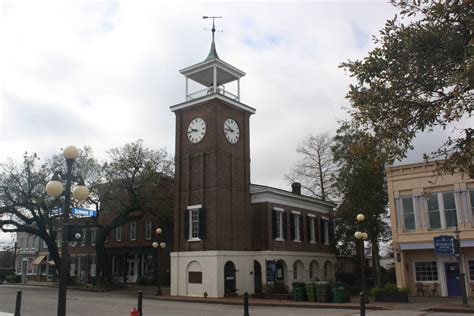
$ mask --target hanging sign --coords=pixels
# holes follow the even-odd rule
[[[276,261],[274,260],[266,260],[266,277],[267,283],[271,282],[275,282],[276,266]]]
[[[455,253],[454,241],[454,237],[453,236],[441,235],[443,236],[438,236],[433,238],[434,246],[435,253],[438,255],[442,255],[453,256]]]

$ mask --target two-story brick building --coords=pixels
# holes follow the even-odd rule
[[[410,287],[412,294],[432,292],[444,296],[461,295],[459,274],[462,270],[466,275],[467,294],[471,295],[471,289],[474,285],[474,180],[460,173],[441,175],[436,174],[437,162],[430,162],[388,167],[386,171],[389,197],[389,202],[396,274],[398,286]],[[443,255],[436,255],[434,247],[434,238],[439,236],[452,236],[460,239],[460,257]]]

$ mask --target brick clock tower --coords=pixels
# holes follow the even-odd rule
[[[174,240],[176,247],[171,259],[171,294],[203,296],[205,292],[211,297],[223,296],[224,292],[235,291],[235,267],[225,263],[252,250],[252,231],[250,189],[250,166],[249,121],[250,116],[255,113],[254,109],[240,102],[240,80],[245,73],[220,59],[215,48],[214,35],[215,29],[213,24],[211,49],[206,59],[202,62],[181,70],[186,79],[185,102],[170,107],[176,116],[176,144],[175,153],[176,171],[175,180],[176,186],[174,222],[175,226]],[[191,93],[191,87],[201,87]]]

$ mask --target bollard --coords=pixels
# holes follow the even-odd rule
[[[142,311],[142,301],[143,299],[142,292],[140,289],[138,292],[138,310],[139,316],[143,316]]]
[[[365,316],[365,301],[364,292],[361,292],[360,295],[360,316]]]
[[[17,291],[16,302],[14,316],[20,316],[21,302],[22,295],[22,291],[20,290]]]
[[[244,295],[244,315],[242,316],[249,316],[249,311],[248,296],[248,292],[245,292]]]

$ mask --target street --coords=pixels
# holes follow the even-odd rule
[[[137,299],[125,293],[115,292],[100,293],[69,289],[67,297],[67,315],[73,316],[82,315],[101,315],[128,316],[132,307],[136,307]],[[0,316],[2,312],[14,314],[16,292],[18,289],[23,291],[21,311],[22,316],[56,315],[57,301],[57,288],[17,285],[0,285]],[[143,315],[193,315],[198,316],[231,315],[239,316],[243,315],[243,307],[230,305],[165,301],[149,299],[143,299]],[[293,308],[250,306],[250,315],[255,316],[273,315],[271,316],[330,315],[346,316],[358,315],[358,310],[326,309],[302,308]],[[425,315],[436,316],[453,315],[449,313],[435,313],[404,311],[367,311],[367,315],[373,316],[382,315],[392,315],[417,316]]]

